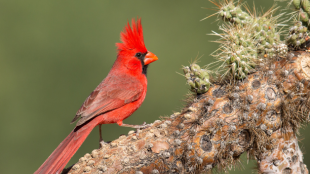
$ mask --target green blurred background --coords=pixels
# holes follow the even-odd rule
[[[175,72],[181,72],[182,65],[187,65],[198,56],[203,56],[200,60],[200,65],[204,65],[214,60],[208,55],[216,49],[218,45],[209,41],[217,39],[217,37],[205,35],[213,30],[218,32],[218,23],[215,17],[202,21],[199,20],[215,12],[209,9],[203,9],[202,7],[210,8],[215,6],[206,0],[183,1],[153,1],[133,0],[129,1],[81,0],[52,1],[24,0],[5,1],[1,0],[0,5],[0,94],[0,109],[1,113],[0,140],[1,154],[0,163],[1,173],[11,174],[20,173],[33,173],[44,161],[58,145],[74,128],[74,124],[69,124],[78,109],[86,98],[108,73],[116,57],[116,50],[115,43],[119,41],[119,35],[127,21],[138,16],[142,18],[146,47],[158,56],[159,60],[151,65],[148,70],[148,94],[141,108],[124,122],[130,124],[141,124],[145,121],[150,123],[162,116],[166,116],[180,110],[184,104],[185,95],[189,92],[184,78]],[[98,128],[95,128],[68,165],[75,163],[80,157],[98,147]],[[130,129],[114,125],[102,125],[104,141],[110,141],[116,139],[122,134],[127,134]],[[308,128],[301,131],[301,136],[305,139],[300,143],[305,155],[305,162],[309,167],[310,163],[309,147],[310,139],[305,137]],[[248,165],[244,162],[241,166],[242,170],[231,171],[230,173],[251,173],[255,161]],[[261,0],[255,2],[256,7],[263,6],[265,10],[269,9],[274,2],[270,0]],[[254,1],[248,1],[251,6]]]

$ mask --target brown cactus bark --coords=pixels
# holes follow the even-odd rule
[[[276,140],[274,149],[266,151],[266,152],[261,154],[258,161],[259,169],[263,173],[278,173],[285,174],[298,173],[302,174],[304,173],[308,173],[308,171],[305,164],[303,164],[303,155],[298,145],[298,141],[296,136],[292,129],[288,129],[285,133],[281,132],[281,128],[272,134],[272,138]]]
[[[132,131],[126,136],[124,135],[98,149],[93,150],[91,154],[87,154],[83,157],[71,168],[67,169],[64,173],[131,173],[135,174],[158,173],[200,173],[208,171],[217,166],[223,169],[228,166],[233,165],[243,152],[247,152],[250,157],[257,160],[259,173],[293,173],[308,174],[308,170],[303,161],[303,155],[299,147],[296,135],[301,124],[307,122],[309,118],[310,74],[310,54],[306,52],[292,52],[286,57],[271,61],[259,66],[244,81],[230,82],[228,78],[214,84],[207,93],[194,97],[190,103],[180,113],[176,113],[161,121],[155,121],[150,128],[142,130],[138,134]]]

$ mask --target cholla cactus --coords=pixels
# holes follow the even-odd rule
[[[223,20],[232,22],[233,23],[242,25],[243,24],[248,24],[252,22],[253,18],[245,12],[241,10],[242,9],[238,6],[235,6],[231,1],[230,3],[225,6],[224,6],[220,9],[219,14],[223,19]]]
[[[232,1],[222,4],[216,4],[219,8],[219,16],[225,21],[230,21],[224,24],[219,28],[224,32],[219,34],[220,33],[213,33],[221,38],[217,42],[221,44],[220,48],[212,55],[223,63],[217,68],[220,71],[226,68],[230,69],[225,73],[230,72],[237,79],[244,79],[251,69],[258,63],[264,62],[266,58],[273,58],[277,56],[286,56],[288,49],[284,42],[280,40],[280,33],[277,29],[278,25],[277,20],[282,14],[272,17],[272,13],[277,9],[271,9],[261,16],[257,17],[253,14],[249,14],[246,12],[241,10],[241,6],[235,6]]]
[[[292,3],[295,8],[297,13],[298,18],[297,19],[303,23],[301,24],[309,28],[310,26],[309,16],[310,14],[310,1],[308,0],[291,0],[290,3],[291,5]]]
[[[256,60],[257,58],[257,54],[256,49],[252,49],[255,47],[255,43],[253,41],[253,36],[250,32],[251,28],[247,27],[240,27],[229,24],[222,26],[220,29],[225,33],[223,34],[214,33],[222,38],[217,42],[221,43],[220,49],[213,55],[221,62],[223,62],[218,68],[219,71],[229,68],[230,71],[233,76],[238,79],[243,79],[255,65]]]
[[[184,67],[183,69],[187,82],[190,86],[192,91],[198,94],[201,94],[207,92],[210,87],[209,75],[206,69],[201,69],[200,66],[194,63],[189,66]]]
[[[286,57],[288,50],[287,46],[280,38],[280,33],[277,29],[277,27],[282,24],[277,24],[277,19],[283,15],[283,14],[276,16],[271,16],[276,9],[272,8],[261,16],[257,17],[256,14],[250,14],[242,10],[240,4],[235,5],[232,0],[226,1],[222,4],[219,4],[213,1],[212,2],[219,7],[219,11],[217,13],[219,17],[229,23],[225,23],[219,28],[223,33],[212,32],[221,38],[216,42],[220,43],[220,48],[213,53],[212,55],[219,60],[220,64],[215,64],[217,73],[225,75],[232,75],[234,79],[241,80],[247,77],[247,76],[255,66],[255,65],[263,63],[267,61],[267,59],[274,58],[278,56]],[[206,92],[208,89],[210,84],[208,80],[200,79],[194,74],[196,64],[184,68],[185,75],[188,83],[191,87],[191,91],[195,92],[199,94]],[[211,65],[207,65],[212,69]]]
[[[307,28],[307,27],[302,26],[302,22],[298,21],[291,27],[290,27],[289,31],[289,35],[287,36],[286,41],[287,45],[293,46],[295,48],[300,48],[300,46],[306,42],[306,39],[308,39]]]
[[[262,56],[270,58],[274,57],[279,54],[284,54],[284,57],[285,56],[287,52],[287,48],[282,49],[278,51],[278,49],[276,48],[283,47],[284,47],[283,43],[280,39],[280,33],[276,30],[277,26],[276,21],[272,17],[268,18],[268,17],[263,16],[255,19],[253,23],[254,24],[253,28],[255,29],[254,32],[254,37],[255,35],[254,42],[256,43],[257,47],[257,52]]]
[[[249,15],[247,12],[241,10],[241,6],[235,6],[233,2],[231,1],[226,4],[222,4],[218,13],[225,21],[229,21],[233,24],[230,28],[236,28],[234,32],[240,30],[241,27],[248,27],[248,33],[243,35],[248,37],[243,39],[251,40],[247,42],[253,43],[251,48],[257,47],[257,53],[262,55],[266,57],[273,57],[280,53],[274,48],[278,48],[280,44],[283,48],[283,43],[280,39],[280,34],[277,30],[277,26],[280,25],[276,23],[276,21],[281,15],[275,17],[271,17],[271,14],[277,9],[271,9],[264,14],[260,17],[255,17],[254,14]]]

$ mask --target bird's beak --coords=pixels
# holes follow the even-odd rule
[[[144,65],[147,65],[159,59],[158,58],[155,54],[154,54],[150,52],[148,52],[145,57],[144,61]]]

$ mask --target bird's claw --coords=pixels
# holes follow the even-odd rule
[[[147,128],[151,126],[151,124],[146,124],[146,122],[144,122],[141,126],[140,124],[138,128],[137,126],[136,132],[136,136],[139,136],[139,132],[143,129]]]
[[[107,143],[105,142],[104,142],[103,140],[99,142],[99,149],[100,149]]]
[[[147,128],[151,126],[151,124],[146,124],[146,123],[145,121],[142,125],[138,125],[140,126],[136,129],[143,129]]]
[[[151,124],[146,124],[146,122],[145,122],[141,125],[137,125],[123,124],[120,126],[127,127],[135,128],[137,133],[136,135],[139,136],[139,132],[142,128],[143,129],[147,128],[151,126]]]
[[[146,124],[145,122],[141,125],[137,125],[123,124],[120,126],[127,127],[138,129],[142,129],[152,126],[150,124]]]

